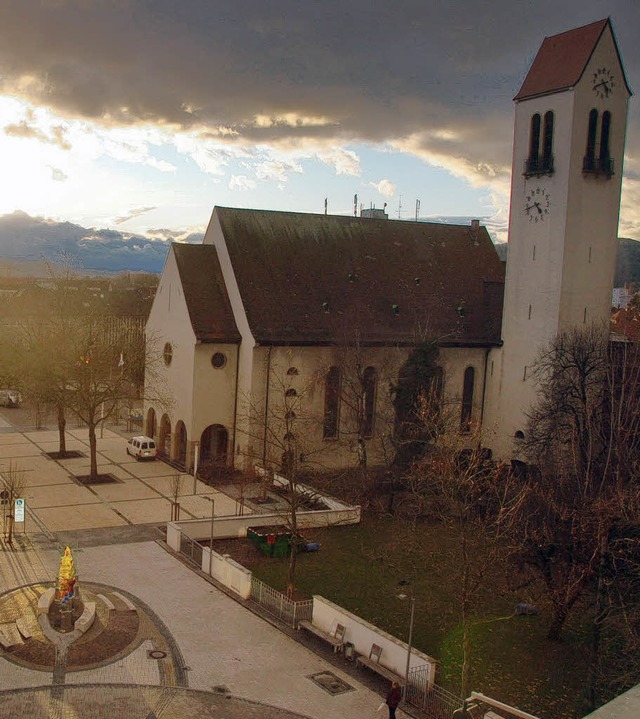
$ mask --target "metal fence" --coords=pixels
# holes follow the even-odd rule
[[[300,621],[305,620],[311,620],[312,616],[313,600],[294,601],[253,576],[252,575],[251,588],[251,599],[292,628],[297,628]]]
[[[428,716],[434,719],[451,719],[454,712],[463,706],[463,700],[459,697],[437,685],[429,685],[429,667],[425,666],[411,669],[409,673],[407,691],[407,702],[425,711]]]
[[[180,553],[192,562],[200,569],[202,565],[202,561],[203,547],[197,542],[181,531],[180,538]]]

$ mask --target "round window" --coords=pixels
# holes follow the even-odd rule
[[[173,349],[171,343],[167,342],[164,347],[163,354],[163,358],[166,366],[170,366],[172,361]]]
[[[211,362],[212,366],[217,369],[224,367],[226,363],[226,357],[222,352],[217,352],[212,355]]]

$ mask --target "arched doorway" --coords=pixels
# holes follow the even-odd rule
[[[209,425],[202,433],[200,441],[200,459],[204,463],[226,466],[227,462],[228,444],[228,431],[221,425]]]
[[[146,424],[146,435],[149,437],[154,438],[156,434],[157,430],[156,422],[157,422],[155,410],[150,407],[147,413]]]
[[[176,445],[176,453],[174,458],[179,462],[186,465],[187,453],[187,432],[186,427],[183,421],[179,420],[176,425],[175,435]]]
[[[158,440],[157,444],[159,453],[171,457],[171,424],[168,415],[164,414],[161,419]]]

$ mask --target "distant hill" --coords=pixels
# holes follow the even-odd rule
[[[640,285],[640,241],[628,238],[618,238],[618,247],[616,269],[614,280],[614,287],[620,287],[632,282]],[[507,260],[508,247],[508,243],[496,243],[496,250],[501,260]]]
[[[86,228],[69,222],[60,222],[32,216],[19,211],[8,215],[0,216],[0,274],[6,276],[12,274],[12,270],[20,272],[16,265],[21,266],[24,261],[30,263],[30,270],[40,275],[46,261],[55,262],[62,251],[79,260],[83,269],[104,272],[118,272],[127,271],[160,273],[171,241],[201,243],[203,233],[189,233],[161,229],[150,232],[148,236],[107,229]]]

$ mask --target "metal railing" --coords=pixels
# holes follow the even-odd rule
[[[406,701],[422,710],[430,717],[434,719],[451,719],[455,711],[460,709],[463,705],[463,699],[437,685],[429,683],[429,675],[430,667],[423,666],[414,668],[409,671]]]
[[[252,575],[251,586],[251,599],[292,628],[297,628],[300,621],[312,619],[313,600],[294,601],[253,576]]]
[[[196,541],[192,539],[182,531],[180,537],[180,553],[199,568],[202,566],[202,561],[203,547]]]

